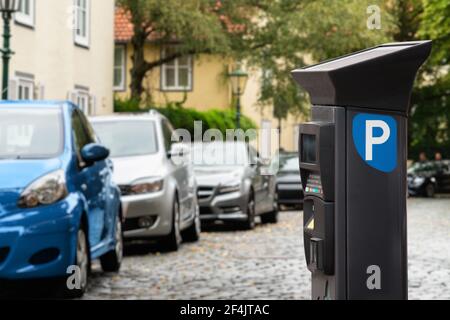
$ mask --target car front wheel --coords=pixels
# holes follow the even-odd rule
[[[81,225],[77,233],[77,242],[75,262],[74,266],[69,266],[71,274],[67,278],[64,284],[64,296],[71,299],[76,298],[81,298],[84,294],[86,290],[88,284],[88,280],[90,268],[89,246],[85,226]]]
[[[433,184],[429,183],[425,188],[425,193],[426,197],[431,198],[433,198],[435,195],[435,188]]]
[[[199,208],[197,205],[195,211],[195,216],[192,223],[190,227],[184,231],[182,237],[184,241],[189,242],[195,242],[199,241],[201,232],[201,224],[199,212]]]
[[[255,202],[253,194],[250,194],[247,206],[247,218],[242,224],[242,228],[245,230],[251,230],[255,228],[256,224],[255,219],[256,211],[255,206]]]
[[[279,215],[278,204],[278,197],[276,193],[275,196],[273,207],[273,211],[261,215],[261,221],[263,224],[274,223],[274,224],[278,222]]]
[[[121,215],[117,215],[114,235],[115,239],[115,245],[114,249],[103,255],[100,259],[102,269],[106,272],[118,272],[120,269],[123,257],[123,241],[122,222],[120,216]]]
[[[161,247],[163,251],[169,252],[178,250],[181,244],[182,240],[181,232],[180,227],[180,210],[179,203],[176,197],[173,204],[172,215],[172,223],[171,232],[167,236],[162,239],[161,243]]]

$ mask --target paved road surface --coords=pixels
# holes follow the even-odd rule
[[[196,244],[184,245],[178,253],[160,254],[145,246],[133,246],[129,248],[121,273],[112,277],[102,274],[99,270],[98,266],[94,266],[93,278],[86,299],[309,299],[310,276],[305,266],[302,248],[301,225],[301,212],[282,212],[280,224],[274,225],[258,226],[253,232],[233,231],[226,228],[217,228],[204,233],[200,242]],[[450,299],[450,199],[410,199],[409,204],[409,267],[410,299]]]

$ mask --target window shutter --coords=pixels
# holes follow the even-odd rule
[[[17,79],[11,79],[9,80],[8,89],[8,100],[17,100],[18,96],[18,83]]]

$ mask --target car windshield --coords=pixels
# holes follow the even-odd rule
[[[32,107],[28,108],[20,107],[0,107],[0,159],[42,159],[55,157],[62,152],[64,138],[63,137],[63,132],[62,113],[60,109],[52,108]]]
[[[110,154],[112,158],[123,157],[138,156],[154,154],[158,151],[155,126],[154,121],[150,120],[140,120],[136,121],[115,121],[93,122],[93,126],[100,139],[101,143],[110,149]]]
[[[245,143],[216,142],[210,143],[194,143],[192,155],[193,164],[196,169],[206,166],[210,167],[213,166],[242,166],[248,164],[248,149]]]
[[[295,157],[291,157],[281,160],[280,167],[280,172],[298,172],[300,171],[299,166],[299,159],[296,155]]]

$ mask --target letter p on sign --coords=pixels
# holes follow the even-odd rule
[[[366,120],[366,144],[365,161],[373,161],[373,145],[379,145],[383,144],[387,142],[390,136],[390,129],[387,123],[381,120]],[[375,137],[374,134],[374,128],[380,128],[383,132],[381,136]]]

